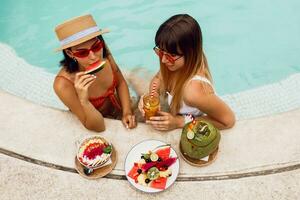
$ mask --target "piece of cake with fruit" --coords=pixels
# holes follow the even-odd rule
[[[80,163],[89,168],[97,168],[101,166],[106,163],[109,159],[111,155],[112,151],[112,145],[105,140],[104,138],[98,137],[94,137],[86,140],[82,143],[80,147],[78,152],[77,157],[80,162]]]

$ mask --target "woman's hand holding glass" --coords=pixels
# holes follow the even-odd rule
[[[161,131],[166,131],[175,129],[179,127],[180,121],[181,120],[180,116],[174,116],[171,114],[167,112],[165,112],[159,111],[158,114],[160,116],[156,116],[150,117],[150,120],[147,120],[146,123],[151,125],[154,129]]]
[[[157,115],[157,112],[161,110],[160,103],[159,94],[155,92],[154,93],[146,94],[142,95],[139,101],[138,108],[142,115],[146,120],[153,116]]]

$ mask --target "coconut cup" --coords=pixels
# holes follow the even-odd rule
[[[194,159],[201,159],[209,155],[214,151],[216,150],[219,144],[221,136],[219,130],[210,123],[206,121],[202,120],[194,120],[193,122],[187,123],[184,127],[182,131],[180,142],[180,148],[183,154],[188,157]]]

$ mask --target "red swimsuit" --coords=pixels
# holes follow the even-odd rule
[[[114,95],[116,90],[117,84],[116,73],[113,69],[113,81],[111,85],[104,94],[98,97],[90,97],[89,100],[94,106],[97,109],[101,108],[103,105],[106,99],[109,98],[112,104],[116,109],[121,110],[121,108],[120,104],[117,99],[115,95]],[[72,81],[64,76],[56,76],[57,78],[60,77],[65,79],[73,83],[74,85],[73,81]]]
[[[105,102],[106,98],[109,98],[114,107],[120,110],[121,110],[121,107],[119,103],[114,94],[117,86],[117,81],[115,71],[113,71],[113,80],[112,84],[102,96],[96,97],[90,97],[89,100],[94,106],[97,110],[98,109],[103,106],[104,102]]]

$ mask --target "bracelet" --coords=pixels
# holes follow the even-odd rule
[[[186,124],[194,120],[194,119],[193,115],[189,114],[185,114],[184,117],[184,123]]]

